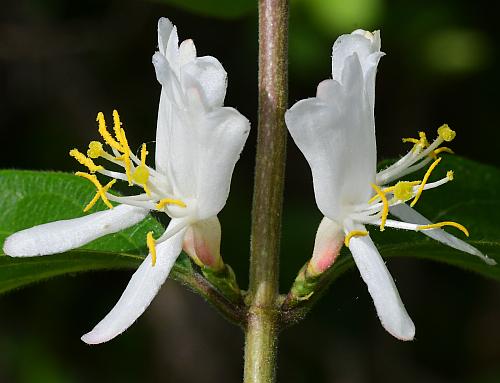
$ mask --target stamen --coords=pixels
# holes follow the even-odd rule
[[[419,139],[419,144],[424,148],[428,147],[430,145],[427,139],[425,132],[421,131],[419,133],[420,141]]]
[[[400,181],[394,186],[393,193],[395,198],[401,201],[406,201],[412,198],[413,196],[413,187],[419,185],[421,181],[414,181],[410,182],[404,181]]]
[[[437,132],[440,138],[447,142],[448,142],[452,141],[455,137],[456,136],[456,132],[451,129],[447,124],[443,124],[442,126],[438,128]]]
[[[462,225],[458,223],[451,221],[446,221],[442,222],[421,226],[417,226],[417,230],[426,230],[431,229],[440,228],[444,226],[452,226],[460,230],[468,237],[469,237],[469,233],[467,229]]]
[[[147,184],[149,177],[149,171],[147,167],[147,166],[141,164],[137,167],[132,175],[132,177],[133,181],[142,186],[145,191],[147,195],[151,195],[149,188],[148,189]]]
[[[104,169],[102,166],[95,165],[93,161],[89,158],[87,158],[84,154],[80,152],[76,149],[72,149],[71,151],[70,149],[69,155],[73,157],[81,164],[87,167],[91,173]]]
[[[411,143],[417,144],[421,141],[419,139],[408,137],[410,138],[403,138],[402,141],[404,143],[410,142]]]
[[[112,204],[109,201],[106,195],[106,193],[112,186],[116,181],[115,179],[112,180],[107,184],[103,187],[95,175],[82,172],[76,172],[75,175],[85,178],[89,180],[93,183],[97,190],[96,195],[84,209],[84,213],[85,212],[92,208],[99,198],[101,198],[108,208],[111,209],[113,208]]]
[[[409,142],[414,144],[415,145],[413,149],[415,151],[418,147],[420,150],[429,147],[430,145],[427,139],[425,132],[421,131],[419,133],[419,139],[413,138],[404,138],[402,139],[403,143]]]
[[[423,179],[413,201],[411,202],[410,206],[413,207],[416,203],[420,197],[424,189],[425,185],[429,178],[434,168],[438,165],[442,158],[438,158],[437,160],[432,163],[425,174]]]
[[[96,121],[98,122],[99,126],[98,130],[101,135],[106,143],[112,148],[121,152],[123,151],[123,149],[119,143],[114,139],[108,131],[105,122],[104,116],[102,112],[99,112]]]
[[[349,247],[349,244],[352,237],[365,236],[367,236],[369,233],[367,231],[359,230],[353,230],[347,234],[344,240],[344,243],[346,247]]]
[[[389,205],[386,197],[384,192],[376,185],[375,184],[371,184],[372,187],[380,198],[381,198],[383,205],[381,216],[380,232],[381,231],[385,231],[384,227],[389,211]]]
[[[133,185],[131,172],[130,147],[129,147],[125,132],[123,128],[121,128],[121,123],[119,115],[117,110],[113,110],[114,131],[117,140],[118,140],[121,147],[119,151],[123,153],[123,155],[116,158],[124,163],[125,172],[127,176],[129,182],[129,186]]]
[[[87,153],[88,157],[95,159],[100,158],[98,157],[102,156],[103,151],[103,147],[101,143],[97,141],[91,141],[89,144],[89,149],[88,147]]]
[[[441,147],[433,151],[433,155],[437,155],[443,152],[449,153],[450,154],[454,154],[453,150],[451,148],[445,147]]]
[[[446,177],[451,181],[454,179],[454,171],[452,170],[448,170],[450,171],[447,171]]]
[[[147,233],[146,240],[147,246],[151,255],[152,262],[152,266],[154,267],[156,263],[156,245],[155,240],[153,237],[153,232],[151,231]]]
[[[141,149],[141,164],[145,166],[146,157],[149,153],[146,148],[146,144],[144,143],[143,142]]]
[[[146,144],[142,143],[140,164],[135,170],[132,176],[133,181],[142,186],[145,191],[147,195],[152,195],[147,185],[148,180],[150,175],[149,168],[145,165],[146,157],[148,153],[146,149]]]
[[[117,110],[113,110],[113,127],[116,139],[121,143],[122,143],[122,138],[121,136],[122,130],[121,126],[122,124],[120,120],[119,114],[118,114]]]
[[[392,186],[383,189],[381,190],[385,193],[394,193],[395,190],[398,185],[399,182],[396,185]],[[407,183],[411,185],[411,186],[415,186],[419,184],[420,184],[421,181],[399,181],[401,182]],[[375,199],[379,197],[377,196],[379,195],[375,196]],[[372,198],[373,200],[373,197]]]
[[[172,204],[185,208],[188,206],[185,203],[180,200],[175,199],[165,198],[166,199],[162,199],[157,203],[156,207],[157,209],[161,209],[163,208],[168,204]]]

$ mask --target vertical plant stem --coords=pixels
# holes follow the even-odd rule
[[[258,133],[252,218],[252,227],[249,286],[246,302],[249,307],[246,330],[244,383],[270,383],[275,381],[276,357],[278,330],[277,326],[278,316],[277,298],[278,294],[279,259],[286,148],[286,129],[284,121],[284,115],[287,105],[287,52],[288,30],[288,0],[259,0],[259,90]]]

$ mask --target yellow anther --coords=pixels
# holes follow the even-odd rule
[[[114,130],[117,141],[118,140],[120,148],[118,150],[124,154],[116,158],[118,160],[123,162],[125,170],[126,175],[130,186],[132,186],[131,164],[130,155],[131,152],[128,143],[124,129],[120,127],[122,124],[117,110],[113,110],[113,114]]]
[[[146,158],[149,153],[146,148],[146,144],[144,143],[143,142],[141,149],[141,165],[144,165],[145,167]]]
[[[420,131],[419,134],[420,139],[414,138],[404,138],[402,139],[403,143],[409,142],[420,146],[421,148],[425,148],[429,146],[429,143],[426,137],[426,136],[425,132]]]
[[[451,221],[443,221],[445,222],[441,222],[427,225],[418,226],[416,230],[426,230],[431,229],[440,228],[444,226],[452,226],[460,230],[468,237],[469,237],[469,233],[467,229],[462,225],[458,223]]]
[[[101,199],[101,193],[97,192],[93,199],[90,201],[84,209],[83,211],[86,212],[92,208],[99,199],[100,197]],[[116,181],[115,179],[114,179],[109,182],[109,183],[102,187],[103,191],[106,192],[111,188]]]
[[[143,143],[141,149],[141,164],[137,167],[132,175],[133,181],[141,185],[145,191],[147,195],[151,195],[149,188],[148,189],[147,184],[149,177],[149,170],[145,163],[146,161],[146,157],[148,153],[146,149],[146,145],[147,144]]]
[[[132,180],[138,184],[142,185],[146,184],[149,178],[149,171],[147,167],[142,165],[141,165],[137,167],[132,175]]]
[[[99,170],[103,169],[103,167],[99,165],[99,166],[94,164],[94,162],[76,149],[72,149],[71,151],[70,149],[69,155],[73,157],[81,164],[87,167],[91,173],[93,173]]]
[[[413,196],[413,187],[421,183],[419,182],[421,181],[415,181],[411,182],[405,181],[399,181],[394,187],[393,191],[394,197],[398,200],[402,201],[406,201],[412,198]]]
[[[121,127],[122,123],[121,123],[119,115],[117,110],[113,110],[113,127],[115,134],[116,139],[121,143],[122,143],[121,135],[122,131]]]
[[[347,234],[344,240],[344,243],[346,247],[349,247],[349,244],[352,237],[367,236],[369,233],[367,231],[357,230],[353,230]]]
[[[434,156],[444,152],[451,154],[454,154],[453,150],[451,148],[445,147],[441,147],[433,151],[433,154]]]
[[[151,193],[147,185],[147,184],[149,177],[149,171],[147,167],[141,164],[135,170],[132,175],[132,180],[136,183],[142,186],[145,191],[147,195],[151,195]]]
[[[455,137],[456,136],[456,132],[451,129],[447,124],[443,124],[442,126],[438,128],[437,132],[440,138],[441,138],[445,141],[448,142],[452,141]]]
[[[394,193],[398,184],[396,184],[396,185],[382,189],[382,192],[386,193]],[[401,181],[399,182],[404,182],[410,184],[411,186],[415,186],[420,184],[421,181]],[[369,203],[373,202],[375,200],[380,197],[377,195],[376,195],[370,199]]]
[[[443,158],[439,158],[433,162],[430,166],[425,174],[421,184],[415,195],[415,199],[411,202],[410,206],[413,207],[416,203],[420,197],[429,178],[433,170],[439,163],[442,159]]]
[[[101,143],[97,141],[91,141],[89,144],[89,149],[88,147],[87,153],[88,157],[95,159],[100,157],[103,153],[103,147]]]
[[[147,233],[146,240],[147,246],[151,255],[152,265],[154,267],[156,263],[156,243],[154,238],[153,237],[153,232],[151,231]]]
[[[415,138],[411,138],[411,137],[409,138],[403,138],[402,141],[404,143],[410,142],[415,144],[419,144],[420,142],[420,140]]]
[[[76,172],[75,175],[82,177],[87,179],[93,183],[97,190],[97,194],[84,209],[84,212],[88,211],[97,202],[100,197],[109,209],[112,209],[113,207],[106,195],[106,193],[112,186],[116,182],[115,178],[103,187],[95,175],[82,172]]]
[[[388,201],[384,192],[377,185],[373,184],[371,184],[372,187],[380,198],[381,198],[383,205],[382,211],[381,214],[381,218],[380,231],[384,231],[385,229],[384,227],[386,222],[389,211],[389,206]]]
[[[454,172],[453,170],[449,170],[446,175],[448,179],[448,180],[452,181],[454,178]]]
[[[185,203],[180,200],[175,199],[165,198],[166,199],[162,199],[157,203],[156,207],[157,209],[161,209],[164,207],[169,204],[172,204],[185,208],[188,206]]]
[[[424,148],[429,146],[429,143],[426,137],[426,136],[425,132],[421,132],[423,131],[419,132],[419,138],[420,136],[419,144]]]
[[[101,135],[106,143],[111,147],[118,151],[123,152],[123,148],[122,147],[111,135],[108,131],[106,125],[103,113],[99,111],[96,121],[97,121],[99,126],[98,130]]]

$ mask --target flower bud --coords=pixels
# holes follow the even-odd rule
[[[339,225],[326,217],[324,217],[319,226],[316,235],[314,248],[312,257],[307,268],[307,274],[310,276],[316,276],[324,272],[333,264],[340,252],[340,250],[343,245],[344,235]]]
[[[189,226],[185,234],[183,245],[183,249],[193,260],[199,267],[206,267],[218,272],[224,265],[220,254],[221,228],[218,218],[215,216],[210,218],[197,222]]]

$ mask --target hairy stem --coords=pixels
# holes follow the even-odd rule
[[[287,50],[288,28],[288,0],[259,0],[259,90],[258,133],[252,219],[252,227],[249,287],[246,302],[249,307],[246,328],[244,383],[270,383],[275,381],[276,357],[278,330],[278,292],[279,258],[286,147],[286,129],[284,121],[284,115],[287,105]]]

